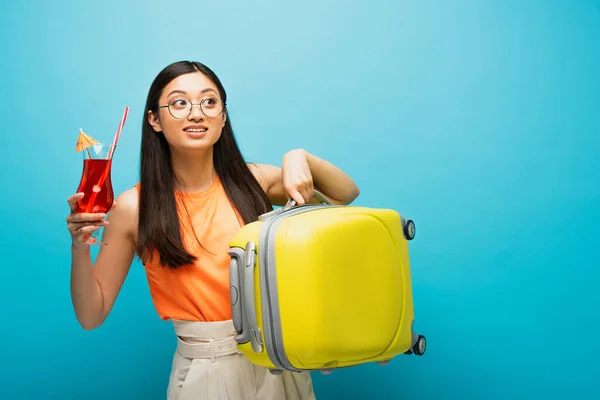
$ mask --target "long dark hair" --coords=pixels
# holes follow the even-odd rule
[[[167,66],[155,78],[149,90],[143,117],[142,130],[140,176],[140,193],[137,252],[143,262],[151,258],[154,250],[158,252],[160,265],[175,268],[192,263],[198,258],[187,251],[182,240],[175,193],[176,185],[176,178],[172,169],[170,147],[162,132],[156,133],[148,121],[148,111],[157,112],[159,99],[165,86],[179,76],[189,73],[200,72],[205,75],[216,85],[223,103],[227,104],[226,92],[219,79],[213,71],[199,62],[181,61]],[[214,146],[213,156],[215,170],[231,203],[239,213],[245,224],[256,221],[259,215],[272,209],[272,205],[247,165],[236,142],[231,123],[231,119],[228,114],[221,136]]]

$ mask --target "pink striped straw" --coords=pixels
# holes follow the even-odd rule
[[[108,158],[110,160],[112,159],[116,146],[127,117],[129,111],[129,107],[126,107],[119,126],[115,135],[112,145]]]

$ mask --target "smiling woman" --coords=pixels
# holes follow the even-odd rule
[[[171,64],[158,74],[150,88],[145,107],[142,134],[140,182],[120,195],[105,222],[103,214],[78,214],[73,206],[82,194],[69,197],[71,212],[67,219],[72,238],[71,296],[76,315],[84,329],[94,329],[102,324],[110,312],[137,253],[144,265],[153,301],[160,319],[173,321],[178,342],[167,391],[169,399],[192,397],[196,399],[314,399],[315,395],[309,373],[285,373],[277,376],[251,363],[237,351],[232,320],[229,290],[229,242],[243,225],[257,220],[260,215],[292,198],[300,204],[311,201],[314,188],[318,188],[334,202],[347,205],[359,195],[358,189],[350,177],[331,163],[301,149],[291,150],[283,156],[281,168],[266,164],[250,165],[246,163],[237,145],[227,113],[227,98],[225,90],[216,75],[201,63],[184,61]],[[105,226],[102,241],[111,245],[100,248],[96,262],[92,263],[89,246],[83,239],[101,226]]]
[[[220,133],[224,126],[227,118],[223,113],[224,109],[224,103],[221,99],[213,83],[203,74],[189,74],[183,76],[171,83],[163,91],[169,94],[163,98],[169,104],[160,106],[157,109],[167,109],[174,119],[164,123],[176,125],[178,121],[183,125],[182,129],[190,138],[197,139],[208,137],[207,132],[209,132],[209,125],[217,123],[218,127],[214,126],[210,132],[210,136],[205,143],[214,144],[218,138],[217,133]],[[150,123],[156,132],[160,132],[163,130],[157,115],[150,111],[149,112],[151,119]],[[198,115],[205,115],[207,119],[206,123],[202,124],[198,123],[190,123],[187,119],[193,112],[196,119]],[[204,88],[197,91],[197,93],[189,93],[185,90],[179,88],[192,87]],[[199,99],[197,103],[192,102],[195,98]],[[222,119],[214,119],[222,114]],[[166,131],[171,131],[171,129],[166,129]]]

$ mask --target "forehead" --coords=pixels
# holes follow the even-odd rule
[[[182,91],[191,96],[198,95],[207,89],[213,89],[218,95],[218,90],[215,84],[210,79],[200,72],[196,72],[194,73],[184,74],[171,81],[163,90],[161,97],[164,98],[168,97],[173,90]]]

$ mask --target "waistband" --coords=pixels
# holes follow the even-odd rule
[[[234,339],[235,331],[232,320],[213,322],[203,322],[172,320],[175,332],[177,336],[177,352],[186,358],[197,359],[209,359],[214,363],[217,358],[233,354],[241,354],[237,347],[237,343]]]

